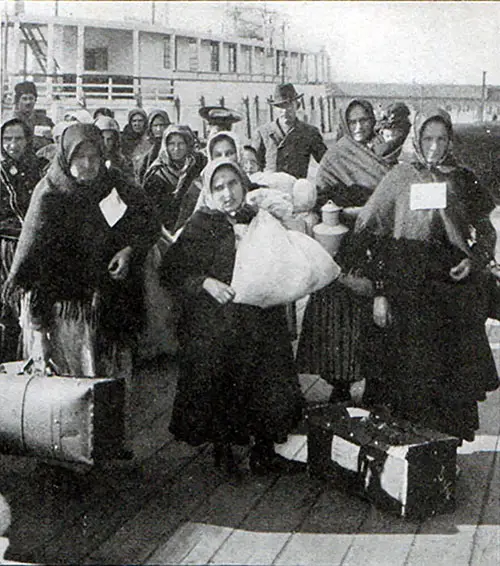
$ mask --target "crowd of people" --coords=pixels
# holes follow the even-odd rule
[[[250,469],[257,474],[275,471],[296,472],[297,466],[274,452],[274,443],[283,443],[301,420],[305,408],[298,373],[318,374],[332,386],[331,402],[351,403],[353,385],[364,383],[363,406],[384,408],[396,417],[470,441],[478,427],[478,403],[499,384],[485,329],[496,287],[492,269],[496,236],[490,217],[495,204],[487,189],[453,157],[453,127],[449,114],[438,108],[412,114],[402,101],[389,106],[379,120],[370,101],[356,98],[340,111],[337,140],[328,148],[318,129],[298,118],[302,97],[292,84],[277,85],[272,101],[278,118],[258,128],[250,144],[243,146],[231,127],[242,117],[226,107],[204,107],[200,112],[210,130],[205,147],[188,124],[173,124],[166,110],[131,109],[123,131],[109,108],[69,113],[55,125],[35,111],[36,86],[28,81],[16,86],[16,109],[1,126],[0,246],[2,301],[0,362],[30,357],[42,367],[49,363],[63,375],[113,376],[125,379],[130,414],[135,367],[144,359],[175,355],[180,370],[170,427],[176,439],[194,445],[213,443],[215,464],[229,473],[237,473],[233,445],[251,445]],[[305,207],[270,206],[267,210],[288,228],[311,234],[312,224],[320,222],[321,207],[330,200],[341,208],[341,221],[350,229],[334,258],[343,271],[334,282],[310,295],[294,356],[296,316],[293,303],[264,308],[234,302],[235,292],[231,285],[239,239],[259,211],[251,192],[263,188],[282,190],[284,181],[308,178],[311,157],[319,164]],[[296,221],[305,213],[308,223]]]

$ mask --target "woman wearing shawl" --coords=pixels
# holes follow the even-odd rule
[[[112,167],[120,170],[123,175],[127,177],[130,182],[134,183],[134,173],[133,164],[130,159],[125,157],[121,150],[120,128],[115,119],[107,116],[99,116],[94,123],[101,133],[103,143],[105,163],[108,169]]]
[[[147,134],[150,145],[148,150],[140,159],[136,170],[137,180],[142,187],[144,178],[150,167],[156,159],[160,150],[164,131],[171,123],[168,113],[165,111],[160,109],[156,109],[151,111],[148,117],[147,128]]]
[[[248,443],[252,437],[254,442],[250,458],[251,470],[257,474],[279,469],[292,472],[294,464],[274,454],[274,442],[284,442],[301,417],[303,402],[286,325],[284,307],[265,308],[233,303],[234,291],[230,286],[235,261],[237,224],[248,224],[256,212],[243,203],[249,180],[236,163],[227,159],[213,161],[207,166],[204,176],[204,206],[194,212],[177,240],[167,252],[165,276],[182,294],[183,311],[179,327],[180,357],[180,374],[170,428],[176,438],[194,445],[210,442],[214,444],[216,465],[230,472],[237,471],[230,445]]]
[[[194,151],[195,143],[194,135],[188,125],[170,125],[164,132],[161,146],[158,156],[147,172],[144,181],[144,190],[151,200],[163,225],[170,233],[174,232],[182,202],[195,177],[196,179],[206,164],[206,160],[202,154]]]
[[[136,174],[140,166],[140,162],[142,158],[152,146],[147,133],[147,124],[148,120],[147,113],[141,108],[134,108],[128,112],[128,122],[123,130],[121,138],[123,155],[132,161]]]
[[[343,285],[333,284],[312,295],[306,308],[297,356],[299,372],[318,374],[333,386],[331,401],[350,401],[350,386],[361,379],[359,356],[359,342],[363,313],[369,311],[369,306],[361,295],[370,295],[372,291],[370,282],[364,278],[358,277],[357,269],[360,261],[351,243],[350,233],[344,239],[335,260],[342,266],[345,275],[339,280]],[[342,208],[341,221],[352,229],[357,215],[383,177],[390,169],[383,157],[376,156],[371,147],[375,137],[375,117],[371,103],[365,100],[353,100],[340,114],[342,136],[336,144],[326,152],[320,164],[316,180],[318,195],[316,208],[319,213],[321,208],[330,199]]]
[[[208,140],[206,149],[209,163],[215,159],[227,159],[240,164],[241,154],[241,147],[239,139],[233,132],[227,131],[221,131],[213,133]],[[204,181],[200,178],[190,186],[184,197],[176,225],[175,231],[183,227],[193,212],[198,208],[203,205],[203,192],[200,190]]]
[[[449,115],[440,108],[417,115],[414,125],[414,154],[411,162],[398,165],[384,178],[358,217],[355,235],[375,237],[368,251],[373,259],[368,266],[376,289],[373,305],[374,323],[386,333],[390,349],[369,348],[371,359],[367,360],[371,367],[381,366],[381,371],[366,373],[365,403],[388,407],[392,414],[433,429],[452,434],[462,439],[472,440],[479,425],[477,401],[486,399],[486,392],[499,387],[497,374],[485,331],[488,298],[487,265],[494,256],[495,232],[488,216],[495,206],[491,197],[480,185],[472,172],[458,165],[451,154],[453,131]],[[374,344],[378,335],[374,331]]]
[[[146,260],[144,272],[144,281],[146,320],[139,338],[138,354],[141,358],[150,359],[163,354],[171,355],[177,351],[176,327],[178,314],[175,298],[161,285],[158,270],[166,250],[171,242],[182,202],[194,179],[198,177],[206,162],[203,155],[194,151],[195,138],[189,126],[181,125],[171,125],[164,131],[161,148],[157,158],[147,172],[144,182],[144,189],[152,204],[162,224],[163,234],[159,241],[150,251]]]
[[[33,190],[41,178],[43,169],[47,165],[47,160],[36,156],[32,147],[33,135],[28,125],[19,118],[14,118],[5,122],[1,128],[1,156],[0,169],[1,173],[0,194],[0,289],[6,281],[12,262],[24,219],[27,211]],[[18,348],[20,330],[18,321],[19,315],[19,306],[15,304],[8,304],[2,301],[0,305],[0,362],[11,361],[17,359],[19,355]]]
[[[140,281],[141,261],[158,236],[158,228],[150,207],[141,191],[126,182],[116,170],[106,170],[100,131],[92,124],[72,124],[62,133],[58,153],[47,174],[36,187],[28,210],[5,289],[7,297],[16,286],[28,291],[26,303],[27,315],[23,321],[25,336],[32,334],[32,340],[25,342],[25,347],[36,363],[42,365],[51,358],[63,375],[124,377],[130,391],[131,355],[135,330],[139,327],[141,308]]]

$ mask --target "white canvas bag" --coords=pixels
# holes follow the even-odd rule
[[[266,308],[272,306],[293,302],[326,286],[339,276],[340,268],[320,244],[310,237],[299,232],[288,230],[278,220],[265,210],[259,210],[240,242],[237,250],[231,286],[236,292],[234,302],[247,304]]]

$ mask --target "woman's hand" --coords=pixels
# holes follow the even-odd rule
[[[130,264],[130,260],[132,253],[132,247],[128,246],[117,252],[108,265],[108,271],[112,279],[118,281],[124,280],[128,276]]]
[[[230,286],[214,278],[209,277],[204,280],[203,285],[203,289],[209,293],[213,298],[223,305],[231,302],[234,298],[236,293]]]
[[[374,298],[373,309],[373,319],[375,324],[381,328],[385,328],[389,326],[392,322],[392,315],[391,315],[389,302],[387,298],[383,296],[377,296]]]
[[[358,276],[351,273],[346,274],[341,274],[338,279],[338,283],[344,286],[357,295],[369,297],[373,296],[374,292],[374,287],[372,281],[366,277],[362,276]]]
[[[472,265],[470,258],[465,258],[457,265],[451,268],[449,272],[451,278],[456,282],[462,281],[464,279],[471,273]]]

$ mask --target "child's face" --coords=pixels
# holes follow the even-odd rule
[[[255,156],[252,152],[248,150],[244,150],[242,156],[242,160],[241,164],[243,169],[248,176],[259,171],[260,169],[259,165]]]

